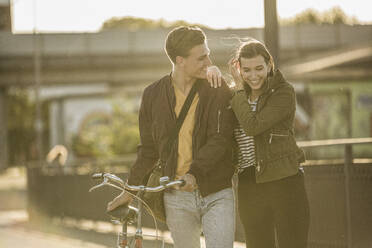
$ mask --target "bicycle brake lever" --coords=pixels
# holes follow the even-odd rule
[[[105,184],[115,188],[119,190],[124,190],[124,188],[121,188],[121,187],[111,183],[107,183]]]
[[[92,191],[105,185],[109,182],[108,181],[105,177],[103,181],[103,182],[97,185],[96,185],[89,189],[89,192],[93,192]]]
[[[101,184],[93,186],[93,187],[89,189],[89,192],[91,192],[98,188],[99,188],[105,185],[105,183],[101,183]]]

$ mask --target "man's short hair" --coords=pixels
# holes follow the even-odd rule
[[[169,32],[167,36],[165,46],[165,50],[170,60],[175,64],[177,56],[186,57],[189,55],[189,51],[194,47],[198,45],[204,44],[206,39],[205,33],[198,27],[191,27],[181,26],[176,28]]]

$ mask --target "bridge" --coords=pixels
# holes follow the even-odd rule
[[[41,84],[47,85],[107,83],[114,86],[125,86],[143,84],[147,84],[170,70],[170,64],[163,50],[164,42],[168,30],[139,31],[135,32],[124,30],[116,30],[96,33],[46,34],[18,34],[14,35],[9,32],[0,32],[0,87],[19,86],[31,86],[35,84],[34,73],[36,58],[40,60]],[[306,70],[291,67],[289,71],[296,75],[300,75],[320,69],[324,71],[328,67],[366,59],[370,60],[370,54],[372,35],[372,25],[355,26],[339,25],[330,25],[320,26],[307,25],[282,27],[279,33],[281,68],[285,69],[290,64],[296,63],[297,66],[312,59],[317,53],[317,59],[322,58],[321,68],[315,65],[318,61],[308,65]],[[229,30],[206,30],[212,58],[216,64],[224,68],[238,42],[234,37],[252,37],[263,41],[263,29],[255,28],[253,29]],[[370,77],[372,72],[359,66],[359,72],[350,74],[356,76]],[[339,56],[333,58],[332,62],[328,62],[330,51]],[[347,60],[341,58],[346,52],[354,54],[346,54]],[[346,76],[350,73],[342,73],[342,76]]]

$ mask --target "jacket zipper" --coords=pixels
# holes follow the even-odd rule
[[[198,135],[196,135],[200,128],[201,117],[200,112],[200,99],[199,97],[199,101],[196,108],[195,115],[197,119],[194,128],[192,138],[192,158],[194,159],[195,157],[196,143],[195,144],[196,136]]]
[[[217,125],[217,133],[220,133],[220,121],[221,111],[219,108],[218,113],[218,118],[217,122],[218,120]]]
[[[282,137],[286,137],[290,135],[284,135],[271,133],[270,135],[269,144],[273,143],[272,142],[272,138],[275,136]]]

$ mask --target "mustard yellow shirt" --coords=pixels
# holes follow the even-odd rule
[[[194,128],[195,122],[195,115],[196,109],[199,99],[198,93],[196,94],[190,107],[183,123],[179,132],[178,157],[176,175],[178,177],[185,175],[189,169],[192,162],[192,136]],[[184,95],[183,92],[174,85],[176,99],[175,112],[178,118],[178,116],[187,97],[187,95]]]

